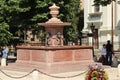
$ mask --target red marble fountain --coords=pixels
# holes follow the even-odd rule
[[[45,46],[28,46],[24,45],[20,46],[17,46],[17,61],[15,62],[20,63],[28,63],[32,65],[33,64],[41,65],[44,64],[46,66],[53,66],[57,64],[57,65],[60,64],[58,65],[67,64],[71,64],[68,66],[75,64],[82,64],[89,63],[93,62],[93,47],[89,46],[76,46],[78,45],[70,46],[64,46],[63,41],[63,27],[67,27],[72,24],[71,23],[63,22],[59,19],[58,20],[57,16],[59,13],[59,7],[54,4],[52,5],[54,6],[49,7],[51,16],[53,17],[46,22],[44,23],[38,23],[38,26],[44,26],[46,30],[47,36],[46,34],[46,39]]]

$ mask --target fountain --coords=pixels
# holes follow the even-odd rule
[[[64,46],[63,41],[63,27],[67,27],[67,26],[71,25],[71,23],[63,22],[59,19],[58,20],[57,16],[59,12],[58,9],[60,8],[54,4],[52,4],[54,5],[48,8],[51,10],[50,13],[52,17],[52,18],[47,21],[48,22],[42,23],[38,23],[38,26],[44,26],[46,30],[47,35],[46,36],[45,46],[28,46],[24,45],[20,46],[17,46],[17,59],[16,63],[28,63],[32,65],[32,64],[43,65],[48,66],[52,68],[52,66],[56,65],[60,64],[58,65],[67,64],[65,65],[69,64],[69,66],[71,65],[78,64],[82,64],[80,65],[85,64],[92,63],[93,61],[93,47],[89,46],[76,46],[78,45],[70,46]],[[62,65],[61,68],[63,68]]]

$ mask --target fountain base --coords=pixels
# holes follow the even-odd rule
[[[17,46],[17,61],[15,62],[19,63],[23,63],[36,64],[43,64],[47,66],[51,66],[55,64],[72,64],[77,63],[84,64],[93,62],[93,48],[90,46],[63,46],[57,47],[53,46],[49,47],[43,46]]]

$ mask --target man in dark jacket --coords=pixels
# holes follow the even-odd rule
[[[112,63],[112,58],[113,50],[113,46],[110,42],[110,40],[108,40],[106,46],[106,50],[107,54],[106,55],[106,60],[108,61],[106,61],[108,65],[111,65]]]

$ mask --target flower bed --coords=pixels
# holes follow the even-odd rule
[[[89,68],[88,72],[86,73],[85,80],[108,80],[108,74],[107,73],[102,66],[95,64],[97,65],[90,65]]]

